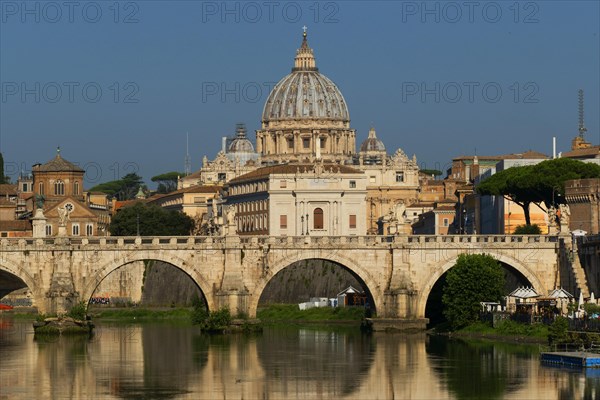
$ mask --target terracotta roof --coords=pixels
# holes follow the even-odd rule
[[[32,226],[30,221],[28,220],[12,220],[8,221],[2,221],[0,225],[1,226],[0,231],[27,231],[32,230]]]
[[[16,207],[17,204],[16,201],[12,201],[3,197],[0,197],[0,206],[9,206]]]
[[[229,183],[237,183],[255,180],[268,177],[273,174],[290,174],[290,175],[298,173],[314,173],[315,168],[315,164],[281,164],[263,167],[233,179]],[[362,174],[362,172],[356,169],[343,165],[327,163],[323,165],[323,174],[327,175],[339,173],[344,174]]]
[[[500,155],[492,156],[476,156],[477,158],[478,160],[487,161],[493,160],[516,159],[549,159],[548,155],[538,152],[530,150],[522,153],[516,153]],[[458,156],[460,157],[453,158],[453,160],[474,160],[475,156]]]
[[[15,184],[0,184],[0,195],[4,196],[7,195],[12,195],[16,196],[17,194],[17,187],[19,187]]]
[[[584,157],[588,156],[591,158],[600,158],[600,146],[592,146],[592,147],[573,150],[567,152],[561,153],[561,157],[567,158]]]
[[[83,169],[68,161],[64,159],[58,153],[55,158],[44,164],[34,169],[35,171],[50,172],[63,172],[67,171],[80,172],[85,172]]]

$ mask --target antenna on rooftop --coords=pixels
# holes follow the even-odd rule
[[[587,130],[587,129],[584,124],[584,93],[582,89],[579,89],[578,94],[578,104],[579,126],[578,128],[579,132],[579,136],[582,140],[584,137],[584,135]]]
[[[190,175],[191,171],[191,165],[189,153],[189,134],[190,133],[186,132],[186,154],[184,162],[184,175],[186,176]]]

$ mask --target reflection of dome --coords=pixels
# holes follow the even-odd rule
[[[369,132],[368,138],[361,144],[360,151],[363,152],[385,152],[386,150],[384,145],[382,141],[376,137],[376,133],[374,128],[371,128]]]
[[[246,129],[244,124],[238,124],[236,129],[237,133],[236,137],[231,142],[227,150],[228,153],[254,153],[254,147],[251,142],[246,136]]]
[[[281,79],[271,92],[265,104],[262,118],[263,122],[275,120],[298,119],[322,119],[348,122],[350,118],[346,103],[340,91],[332,81],[318,72],[315,62],[313,51],[308,45],[305,32],[301,47],[297,51],[294,67],[292,73]]]

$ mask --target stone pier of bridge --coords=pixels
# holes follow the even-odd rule
[[[88,301],[100,283],[115,270],[136,261],[155,260],[166,262],[182,270],[193,279],[205,296],[210,311],[228,307],[234,314],[240,312],[253,318],[256,314],[260,297],[266,286],[276,274],[296,262],[312,259],[329,260],[347,269],[360,281],[370,297],[382,326],[387,324],[423,328],[426,322],[425,311],[428,297],[435,283],[454,265],[459,255],[481,253],[490,254],[505,265],[519,272],[538,293],[545,293],[562,285],[559,265],[560,241],[557,236],[452,235],[446,236],[419,236],[249,237],[234,236],[214,237],[76,237],[0,239],[0,273],[20,279],[30,290],[40,313],[63,313],[79,301]]]

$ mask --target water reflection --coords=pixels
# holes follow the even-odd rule
[[[430,399],[569,399],[576,398],[593,399],[600,394],[600,370],[568,370],[540,365],[537,347],[485,342],[467,342],[422,334],[412,335],[386,334],[363,335],[355,330],[287,327],[266,329],[262,335],[206,336],[193,327],[155,324],[141,325],[100,325],[94,338],[63,337],[58,339],[34,338],[30,322],[1,320],[0,327],[0,398],[20,399],[39,398],[79,399],[84,398],[143,399],[161,398],[194,399],[219,398],[250,399],[261,398]]]
[[[325,394],[339,398],[354,393],[360,386],[372,363],[376,343],[368,336],[362,335],[357,328],[346,332],[295,328],[291,327],[265,331],[257,346],[261,367],[265,371],[268,388],[279,396],[296,398],[302,394],[312,397],[321,397]]]

